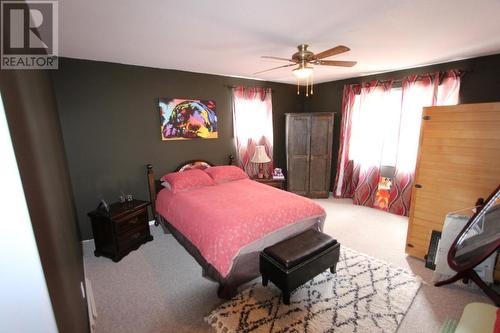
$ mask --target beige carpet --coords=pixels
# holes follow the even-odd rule
[[[116,264],[105,258],[97,258],[93,256],[94,242],[84,242],[84,256],[87,277],[91,280],[98,313],[96,332],[100,333],[153,332],[214,332],[203,318],[223,302],[216,297],[216,285],[202,278],[200,267],[171,236],[162,234],[161,229],[152,227],[152,232],[155,239],[133,252]],[[464,306],[469,302],[478,301],[488,302],[487,298],[477,293],[453,287],[436,288],[426,283],[431,283],[432,272],[424,267],[423,262],[406,256],[404,252],[404,244],[406,236],[407,219],[373,209],[351,205],[350,200],[323,199],[316,201],[327,210],[328,215],[324,230],[337,239],[345,246],[406,269],[421,277],[424,282],[408,312],[401,324],[398,332],[437,332],[442,322],[447,318],[458,319]]]

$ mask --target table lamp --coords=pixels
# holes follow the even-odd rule
[[[255,147],[255,152],[251,160],[252,164],[253,163],[259,164],[259,167],[258,178],[261,179],[264,177],[263,166],[264,163],[269,163],[271,160],[268,155],[267,155],[265,150],[265,146],[261,145],[259,145]]]

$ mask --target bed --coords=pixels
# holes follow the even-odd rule
[[[259,253],[266,247],[310,229],[322,230],[326,214],[321,207],[309,199],[248,179],[241,179],[198,188],[183,192],[174,193],[164,188],[155,176],[152,165],[148,164],[147,171],[149,190],[156,225],[160,224],[166,233],[170,233],[194,258],[202,268],[202,276],[218,283],[218,296],[226,299],[234,296],[239,286],[259,276]],[[194,169],[205,169],[213,166],[210,162],[202,160],[185,162],[174,171],[181,172]]]

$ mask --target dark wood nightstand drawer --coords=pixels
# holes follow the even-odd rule
[[[120,251],[125,251],[133,247],[138,244],[142,243],[143,240],[149,236],[150,236],[149,225],[140,224],[140,225],[128,231],[127,233],[119,235],[117,241]]]
[[[262,179],[256,178],[251,179],[257,182],[283,190],[285,190],[285,179],[272,179],[260,178]]]
[[[135,228],[139,225],[148,225],[148,220],[147,213],[146,209],[141,209],[134,213],[122,218],[116,220],[116,230],[117,234],[121,234]]]

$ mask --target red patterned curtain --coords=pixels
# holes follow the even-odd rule
[[[390,192],[388,207],[388,211],[395,214],[408,216],[411,202],[411,194],[414,181],[417,154],[419,140],[422,110],[424,106],[445,105],[453,105],[458,103],[459,95],[461,73],[457,71],[449,71],[445,73],[435,73],[423,76],[410,76],[404,79],[402,85],[402,96],[401,115],[399,135],[399,145],[394,178]]]
[[[346,85],[343,90],[342,111],[342,117],[340,129],[340,143],[338,155],[336,179],[335,180],[333,192],[334,197],[341,198],[352,198],[354,190],[351,185],[351,182],[353,178],[353,162],[348,157],[350,142],[352,123],[352,114],[354,109],[355,97],[360,94],[361,85]]]
[[[258,175],[258,165],[250,162],[255,152],[256,145],[264,145],[268,156],[273,160],[273,132],[272,109],[272,97],[270,88],[247,87],[236,87],[232,89],[233,95],[233,102],[234,132],[237,155],[237,162],[247,173],[251,177]],[[264,173],[271,176],[273,168],[273,162],[265,164]]]

